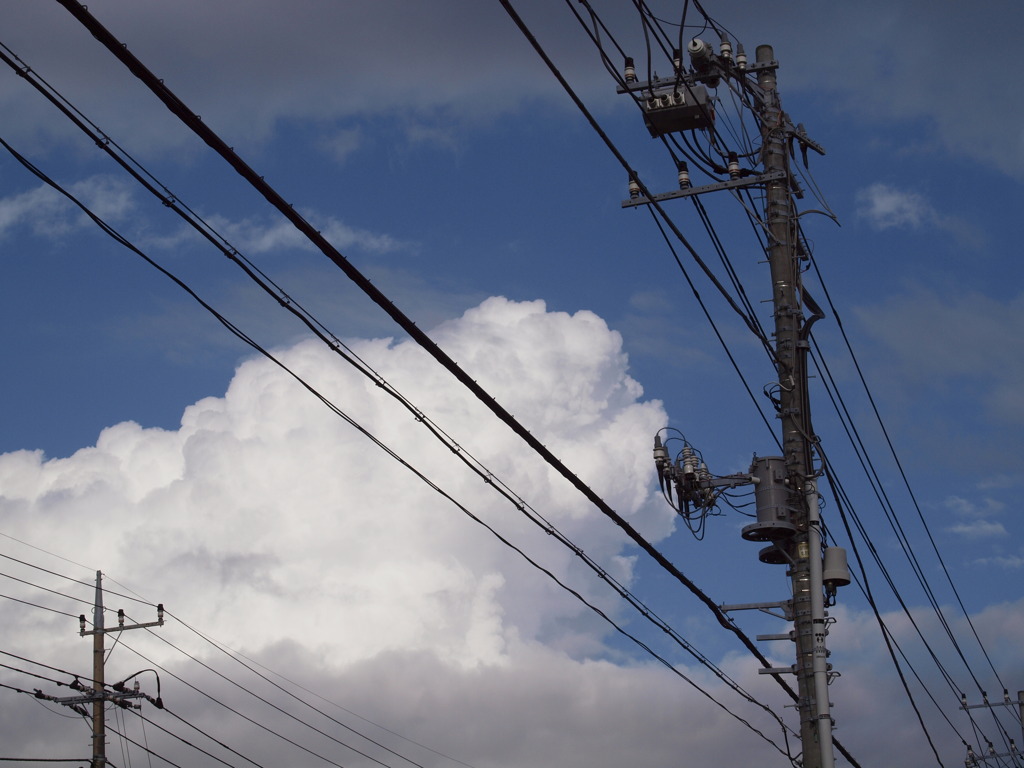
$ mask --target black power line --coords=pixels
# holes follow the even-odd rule
[[[225,160],[312,243],[340,269],[426,351],[596,507],[624,531],[626,535],[701,601],[715,616],[720,625],[737,636],[744,645],[766,668],[772,666],[756,646],[721,610],[718,605],[587,485],[474,380],[442,349],[310,224],[268,183],[191,110],[80,3],[75,0],[57,0],[102,44],[160,99],[164,105]],[[776,674],[780,683],[795,700],[796,692]],[[503,0],[502,4],[514,16],[514,10]],[[685,239],[677,230],[677,236],[685,243]]]

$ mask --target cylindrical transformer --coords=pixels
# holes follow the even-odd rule
[[[752,541],[778,541],[792,537],[796,532],[796,526],[790,522],[790,490],[786,482],[786,467],[784,457],[755,457],[749,472],[756,478],[755,493],[757,522],[744,527],[741,534],[744,539]]]

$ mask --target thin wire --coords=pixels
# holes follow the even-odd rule
[[[980,637],[955,585],[912,488],[881,415],[853,348],[844,328],[839,314],[834,307],[824,279],[816,261],[812,254],[811,263],[822,286],[826,299],[835,317],[839,330],[872,409],[911,501],[944,574],[980,648],[990,668],[1003,689],[1007,687],[1002,681]]]
[[[7,559],[20,564],[58,577],[89,588],[94,589],[95,585],[94,583],[81,580],[60,573],[8,555],[0,553],[0,557]],[[150,606],[155,608],[155,604],[146,601],[129,595],[125,595],[117,592],[106,589],[104,589],[105,594],[111,595],[124,598]],[[26,543],[8,536],[19,543],[23,544],[46,554],[66,560],[70,563],[77,565],[79,565],[73,561],[69,560],[53,553]],[[79,598],[73,598],[71,599],[79,600]],[[2,43],[0,43],[0,47],[2,47]],[[114,581],[113,579],[109,579],[110,581]]]
[[[433,749],[429,746],[399,733],[343,707],[337,703],[281,674],[262,665],[254,659],[238,650],[227,646],[192,627],[179,616],[169,613],[177,623],[244,667],[286,693],[292,694],[280,685],[270,680],[248,666],[258,667],[265,672],[279,678],[301,690],[358,719],[412,744],[437,756],[470,768],[476,767]],[[336,720],[322,710],[311,706],[300,698],[299,700],[319,714],[343,727],[351,729],[347,725]],[[249,664],[241,663],[237,657],[244,658]]]
[[[169,709],[165,706],[160,710],[199,733],[233,754],[258,768],[264,768],[261,764],[241,753]],[[144,716],[138,711],[134,712],[143,724],[147,723],[187,745],[224,765],[231,765],[231,764],[215,756]]]
[[[420,478],[436,491],[459,507],[462,512],[486,527],[504,543],[512,548],[533,565],[538,568],[611,623],[613,627],[618,628],[616,624],[602,612],[560,581],[551,573],[537,564],[520,549],[513,545],[484,523],[432,482],[345,414],[272,355],[260,347],[198,297],[186,284],[159,265],[137,248],[91,211],[80,201],[20,155],[0,137],[0,143],[29,170],[42,180],[67,197],[109,235],[141,257],[171,279],[186,291],[236,335],[248,343],[278,365],[336,413],[365,435]],[[750,728],[774,745],[772,741],[758,731],[683,675],[679,674],[698,690]],[[633,639],[641,648],[648,648],[637,639]],[[619,628],[628,637],[634,637]],[[658,657],[664,663],[671,668],[672,666]],[[747,695],[748,700],[755,701]],[[781,753],[781,748],[775,745]]]
[[[664,569],[671,574],[713,612],[720,625],[736,635],[745,646],[766,667],[771,667],[769,662],[738,627],[725,615],[711,599],[566,466],[443,351],[426,333],[422,331],[279,195],[263,178],[259,176],[214,132],[210,129],[112,35],[79,3],[69,0],[57,0],[159,97],[171,111],[213,148],[313,243],[354,281],[369,297],[389,314],[403,329],[549,464],[617,525]],[[796,700],[796,694],[784,680],[775,676],[780,685]]]
[[[16,602],[55,613],[72,618],[77,619],[79,616],[62,611],[17,598],[4,594],[0,594],[0,598],[4,598]]]
[[[6,533],[0,532],[0,536],[6,538],[33,549],[56,558],[63,560],[73,565],[91,570],[96,570],[77,562],[56,554],[10,535]],[[8,50],[2,43],[0,43],[0,48]]]

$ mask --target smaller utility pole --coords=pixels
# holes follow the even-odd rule
[[[980,768],[989,761],[995,761],[997,765],[1004,765],[1004,758],[1010,758],[1013,765],[1017,765],[1024,761],[1024,754],[1017,746],[1013,738],[1009,738],[1009,752],[997,753],[992,742],[988,741],[982,755],[975,753],[972,746],[968,745],[965,763],[966,768]],[[1003,700],[998,702],[989,702],[986,692],[982,692],[983,703],[971,705],[967,703],[966,694],[962,695],[960,710],[967,710],[983,708],[991,710],[997,707],[1017,707],[1022,730],[1022,737],[1024,737],[1024,690],[1018,691],[1016,701],[1011,700],[1007,689],[1003,689]]]
[[[118,610],[118,624],[114,627],[105,628],[102,583],[102,573],[97,570],[93,618],[93,629],[86,630],[86,618],[84,614],[80,615],[80,636],[93,635],[93,692],[82,696],[53,700],[59,703],[73,707],[86,703],[92,703],[92,759],[91,768],[105,768],[107,762],[105,752],[105,706],[108,701],[124,706],[131,706],[125,703],[129,699],[149,697],[137,690],[130,692],[119,690],[109,693],[105,689],[105,659],[104,638],[106,633],[164,625],[164,611],[162,603],[157,606],[157,620],[152,622],[124,625],[124,610]]]

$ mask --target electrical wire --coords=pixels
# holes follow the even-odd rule
[[[72,582],[93,589],[95,588],[95,584],[71,577],[57,572],[2,553],[0,553],[0,557],[43,572]],[[111,595],[134,601],[152,607],[156,606],[139,598],[105,589],[105,593]],[[11,537],[7,537],[19,543],[55,557],[61,557],[27,543]],[[72,564],[81,565],[70,560],[66,561]],[[4,58],[2,52],[0,52],[0,59]],[[5,48],[0,42],[0,49]],[[73,598],[72,599],[79,600],[79,598]],[[65,560],[67,558],[59,558]],[[70,597],[68,595],[63,596]]]
[[[770,711],[752,697],[704,655],[700,653],[637,598],[548,521],[496,477],[484,466],[362,360],[343,344],[296,301],[286,294],[187,206],[163,184],[131,158],[120,146],[25,64],[8,48],[0,43],[0,57],[42,93],[111,157],[166,206],[176,212],[227,256],[241,266],[246,274],[283,306],[297,315],[318,338],[410,411],[413,416],[469,467],[547,534],[574,552],[598,577],[606,582],[647,620],[655,624],[686,651],[744,698]]]
[[[993,669],[993,671],[994,671],[994,670]]]
[[[408,762],[412,762],[402,755],[335,718],[296,695],[267,676],[258,671],[253,667],[258,666],[294,686],[392,735],[446,759],[470,768],[475,768],[470,765],[388,729],[353,712],[325,699],[318,694],[267,668],[236,650],[228,648],[193,627],[179,616],[168,613],[176,622],[259,678],[270,684],[291,698],[309,708],[339,726],[367,740],[381,748]],[[176,649],[194,661],[194,657],[182,650]],[[413,764],[419,766],[418,762]]]
[[[177,116],[221,156],[290,221],[419,344],[453,375],[550,465],[618,526],[663,568],[694,594],[715,615],[721,626],[733,633],[767,668],[771,665],[740,629],[687,577],[571,471],[465,372],[378,289],[372,284],[262,178],[255,173],[219,136],[208,127],[82,6],[73,0],[57,0],[81,23]],[[775,677],[794,699],[797,694],[780,678]]]
[[[834,221],[835,217],[824,201],[824,200],[822,195],[816,184],[808,171],[806,174],[802,174],[807,182],[811,187],[813,192],[818,200],[823,206],[826,210],[824,214],[830,216]],[[749,208],[747,208],[748,216],[753,224],[757,225],[758,223],[763,229],[764,224],[756,214]],[[947,629],[951,641],[958,650],[962,658],[963,656],[962,652],[959,651],[959,647],[956,641],[951,632],[948,628],[948,624],[946,624],[940,616],[940,621],[942,621],[944,625]],[[809,247],[806,243],[806,238],[803,237],[802,231],[801,230],[800,235],[804,244],[804,250],[808,255],[812,252]],[[687,154],[692,158],[696,152],[695,148],[689,144],[691,152]],[[945,567],[944,563],[941,562],[941,554],[939,558],[942,565],[943,569],[946,573],[948,579],[948,571]],[[708,157],[705,155],[703,159],[706,162],[713,162],[710,157]],[[915,567],[915,569],[922,577],[923,575],[919,567]],[[746,140],[749,148],[752,148],[752,145],[749,141],[749,136]],[[607,57],[602,52],[602,56],[603,60],[607,61]],[[905,550],[909,551],[909,547],[905,544],[903,544]],[[739,192],[734,191],[734,196],[735,194],[739,200]],[[733,136],[739,140],[739,136],[734,132]],[[595,42],[600,49],[600,42],[595,40]],[[678,158],[672,152],[674,160],[678,160]],[[899,538],[902,538],[905,542],[905,535]],[[749,197],[749,190],[745,192]],[[734,287],[736,287],[738,283],[734,282]],[[877,415],[877,407],[875,407],[876,417]],[[928,587],[925,585],[923,585],[927,591]],[[729,271],[728,265],[726,265],[727,271]],[[890,442],[890,448],[892,448],[891,441]],[[901,471],[902,475],[902,467],[899,467]],[[934,541],[932,541],[933,547],[934,549]],[[936,549],[936,554],[938,555],[937,547]],[[671,154],[671,147],[668,147],[670,151]],[[964,662],[966,663],[966,658],[964,658]],[[646,18],[644,23],[647,24]],[[994,667],[992,672],[995,672]],[[895,453],[893,450],[894,456],[895,458]],[[961,607],[963,607],[962,602],[961,603]],[[965,609],[964,613],[967,615]],[[615,74],[613,71],[613,77]],[[745,130],[744,128],[744,136],[745,134]],[[849,344],[848,340],[846,344]],[[888,437],[887,433],[886,435],[887,439]],[[929,531],[929,539],[930,537],[930,533]],[[859,364],[858,367],[858,372],[859,370]],[[933,604],[935,604],[934,601],[933,599]],[[741,125],[743,124],[741,120]],[[904,474],[904,479],[906,479]],[[912,555],[912,552],[909,553]],[[959,598],[959,595],[956,596]],[[845,338],[845,331],[844,336]],[[973,624],[972,629],[973,631]],[[987,659],[987,652],[986,657]],[[898,463],[898,457],[897,460]],[[909,491],[909,485],[908,488]],[[991,661],[990,664],[991,667]]]
[[[4,594],[0,594],[0,598],[6,599],[32,607],[48,611],[72,618],[79,618],[73,614],[72,614],[52,608]]]
[[[511,547],[532,565],[541,570],[563,588],[567,590],[608,621],[617,629],[643,648],[727,712],[771,744],[782,753],[787,754],[784,750],[745,720],[734,713],[663,659],[655,654],[646,645],[623,630],[595,606],[586,601],[577,593],[559,580],[551,572],[544,569],[521,550],[484,523],[394,453],[328,401],[308,384],[285,366],[272,355],[246,336],[201,299],[186,284],[152,260],[92,212],[80,201],[30,163],[0,137],[0,144],[31,172],[67,197],[102,229],[121,244],[134,252],[171,279],[186,291],[208,311],[237,336],[248,343],[282,368],[335,412],[368,437],[438,492],[457,505],[462,511],[487,528],[505,544]],[[748,701],[757,702],[747,694]],[[769,712],[767,707],[760,705]],[[720,674],[723,680],[728,680]]]

